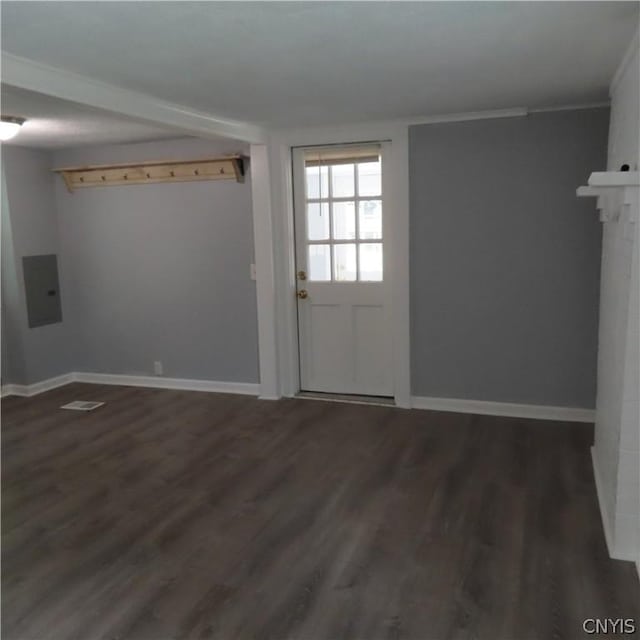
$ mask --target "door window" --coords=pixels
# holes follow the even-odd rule
[[[305,185],[306,239],[308,277],[310,281],[327,282],[379,282],[383,280],[384,269],[383,265],[382,204],[381,155],[378,147],[354,150],[345,147],[337,151],[308,151],[305,155]]]

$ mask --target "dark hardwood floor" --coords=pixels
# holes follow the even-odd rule
[[[634,565],[608,559],[598,508],[590,459],[592,428],[586,425],[463,415],[293,399],[270,402],[242,396],[74,384],[31,398],[5,398],[2,403],[2,633],[6,640],[47,639],[55,640],[209,638],[332,640],[417,639],[539,640],[584,638],[582,620],[597,617],[634,617],[640,624],[640,588]],[[107,405],[90,413],[59,410],[59,405],[74,399],[106,401]]]

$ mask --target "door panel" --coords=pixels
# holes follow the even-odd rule
[[[372,349],[369,345],[376,344],[380,336],[385,334],[385,324],[384,307],[380,305],[362,305],[353,307],[353,327],[355,379],[365,388],[369,389],[370,395],[385,395],[391,388],[391,354],[387,352],[387,341],[382,341],[378,348]]]
[[[335,304],[330,305],[317,303],[310,300],[305,316],[308,320],[306,333],[309,337],[305,361],[308,369],[306,379],[314,381],[315,390],[324,390],[331,386],[333,373],[337,370],[342,370],[346,364],[346,352],[347,346],[344,339],[344,310],[342,306]]]
[[[295,149],[293,154],[299,339],[301,390],[388,396],[393,395],[392,361],[387,284],[384,277],[383,218],[385,214],[381,175],[383,168],[381,145],[361,147],[347,145],[343,147]]]

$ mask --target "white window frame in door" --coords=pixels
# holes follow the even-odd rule
[[[408,126],[395,124],[390,125],[349,127],[332,129],[313,129],[283,133],[272,136],[268,144],[268,163],[270,171],[270,190],[271,224],[270,233],[255,233],[256,255],[269,253],[272,278],[265,277],[264,289],[270,288],[270,295],[264,295],[259,313],[261,386],[267,383],[270,392],[262,397],[293,396],[300,390],[296,288],[295,246],[292,171],[292,148],[380,142],[385,143],[384,178],[386,185],[386,212],[383,233],[385,240],[385,278],[389,282],[387,303],[391,309],[394,393],[395,404],[400,407],[410,408],[409,238]],[[271,349],[261,335],[275,335],[276,350]],[[256,219],[256,204],[254,201],[254,223],[265,224]],[[260,289],[260,273],[257,281]]]

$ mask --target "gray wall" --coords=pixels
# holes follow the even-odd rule
[[[576,198],[575,191],[595,169],[605,170],[609,109],[593,109],[532,114],[526,117],[418,126],[410,128],[410,177],[412,385],[414,395],[592,408],[595,404],[601,227],[590,200]]]
[[[66,304],[66,291],[62,285],[63,322],[35,328],[28,328],[21,257],[30,255],[59,253],[59,240],[54,198],[54,177],[51,172],[51,156],[43,151],[3,145],[2,152],[3,185],[2,236],[3,354],[2,383],[29,384],[71,371],[75,358],[75,344],[71,337]]]
[[[82,189],[69,194],[61,179],[56,179],[55,194],[60,229],[63,282],[79,356],[74,370],[105,373],[153,375],[153,361],[162,361],[166,377],[248,382],[259,382],[255,283],[250,278],[253,248],[251,188],[248,175],[244,185],[229,181],[103,187]],[[54,166],[206,157],[245,150],[238,144],[223,144],[191,139],[65,150],[54,154]]]

